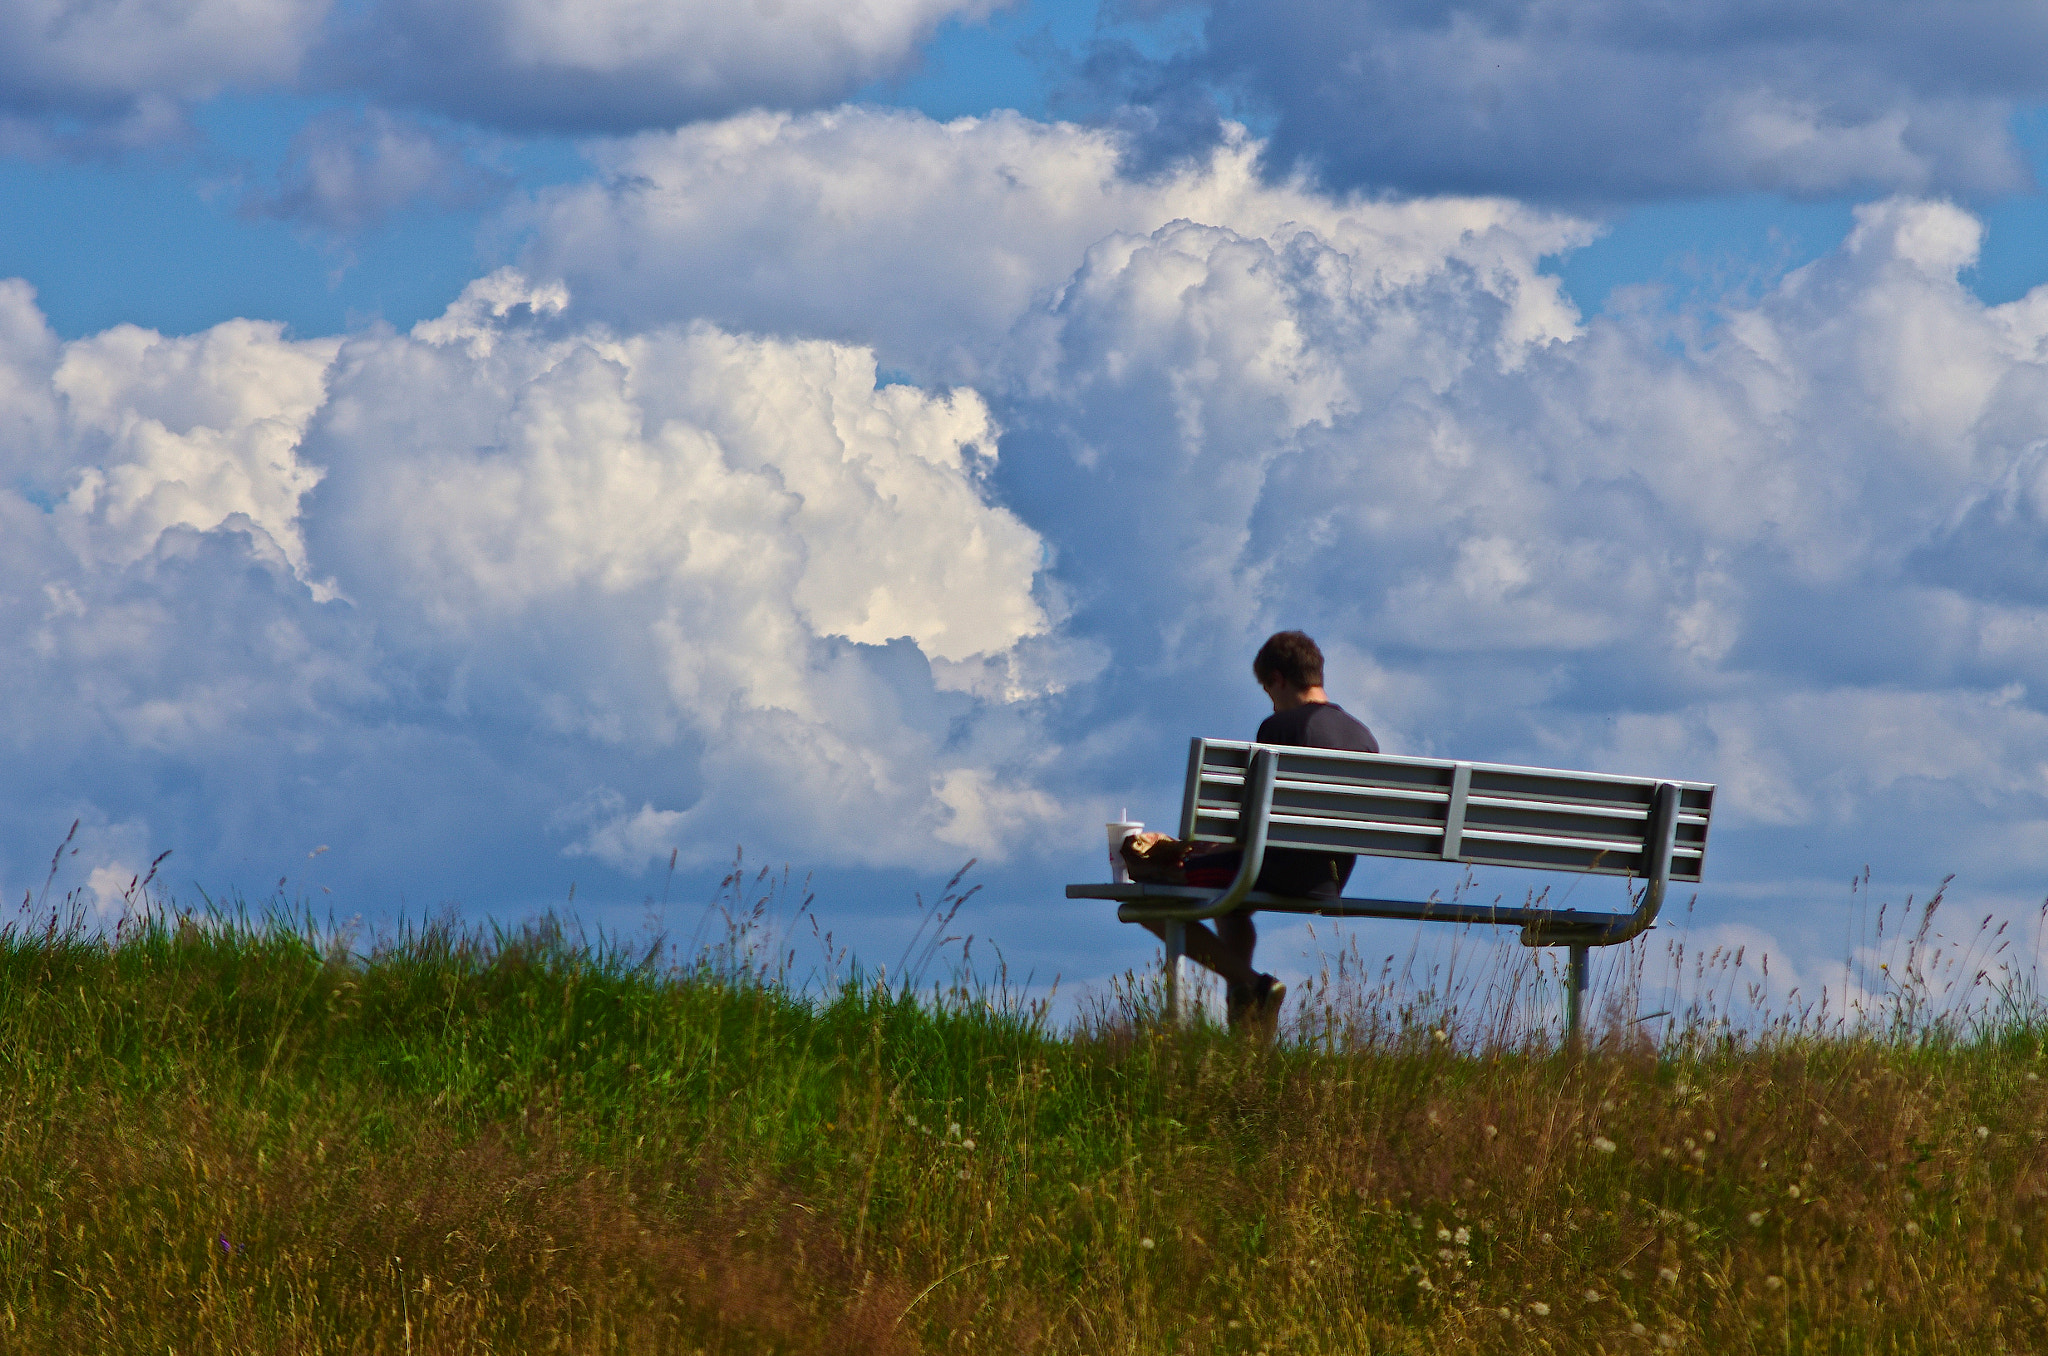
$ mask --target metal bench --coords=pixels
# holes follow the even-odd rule
[[[1067,897],[1116,900],[1120,922],[1165,924],[1169,1012],[1175,1008],[1186,922],[1215,917],[1245,907],[1271,912],[1518,926],[1523,945],[1570,947],[1565,996],[1567,1039],[1579,1039],[1589,948],[1624,943],[1653,926],[1671,881],[1700,881],[1715,786],[1710,784],[1496,764],[1344,752],[1196,738],[1191,745],[1179,832],[1180,839],[1241,846],[1237,877],[1224,889],[1143,883],[1068,885]],[[1253,889],[1268,849],[1303,849],[1629,877],[1643,884],[1628,912],[1343,897],[1329,901],[1278,896]]]

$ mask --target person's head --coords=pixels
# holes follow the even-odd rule
[[[1315,641],[1302,631],[1281,631],[1268,638],[1254,657],[1253,672],[1261,687],[1271,694],[1277,691],[1298,694],[1323,686],[1323,655]]]

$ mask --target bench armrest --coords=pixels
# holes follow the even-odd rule
[[[1273,787],[1277,769],[1277,754],[1270,748],[1260,747],[1253,751],[1246,774],[1241,803],[1241,822],[1243,829],[1240,866],[1231,884],[1207,901],[1186,909],[1174,909],[1170,916],[1162,916],[1161,921],[1183,922],[1209,919],[1238,910],[1252,892],[1263,865],[1266,848]]]
[[[1647,845],[1648,850],[1643,892],[1635,910],[1605,923],[1590,924],[1563,916],[1532,921],[1522,927],[1521,940],[1524,945],[1614,945],[1624,943],[1650,929],[1660,912],[1668,886],[1682,788],[1673,782],[1660,782],[1654,790]]]

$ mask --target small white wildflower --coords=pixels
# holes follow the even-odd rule
[[[1456,1244],[1462,1247],[1469,1245],[1471,1237],[1470,1228],[1461,1225],[1454,1233],[1453,1238]]]
[[[1149,1237],[1144,1237],[1140,1239],[1140,1248],[1146,1250],[1152,1250],[1155,1246],[1154,1240]]]
[[[1510,1320],[1513,1316],[1512,1311],[1506,1307],[1501,1307],[1498,1312],[1500,1317],[1505,1320]]]
[[[1542,1301],[1531,1301],[1528,1305],[1529,1311],[1538,1317],[1548,1317],[1550,1313],[1550,1307]]]
[[[1707,1155],[1703,1148],[1696,1148],[1691,1151],[1691,1158],[1697,1164],[1702,1164],[1706,1161]]]
[[[1767,1289],[1774,1291],[1781,1289],[1784,1283],[1781,1277],[1774,1275],[1770,1275],[1765,1278],[1765,1285]]]
[[[1766,1217],[1763,1211],[1752,1211],[1747,1215],[1748,1223],[1753,1227],[1760,1226]]]
[[[1483,1132],[1489,1140],[1495,1138],[1500,1133],[1494,1124],[1486,1124],[1483,1128]]]
[[[1583,1292],[1584,1299],[1589,1303],[1597,1303],[1601,1297],[1599,1291],[1589,1288]]]
[[[1793,1199],[1798,1199],[1801,1194],[1801,1187],[1796,1183],[1789,1186],[1787,1190],[1787,1196]]]
[[[1706,1143],[1711,1144],[1715,1143],[1717,1139],[1717,1134],[1713,1129],[1708,1129],[1703,1132],[1702,1137]]]
[[[1991,1132],[1987,1126],[1979,1125],[1975,1129],[1976,1136],[1981,1140],[1988,1139]]]
[[[976,1147],[976,1140],[969,1138],[962,1141],[961,1147],[966,1150],[973,1151]]]
[[[1229,1319],[1226,1324],[1226,1328],[1230,1330],[1240,1330],[1243,1326],[1242,1321],[1237,1319]]]
[[[1553,1237],[1551,1233],[1546,1231],[1540,1234],[1540,1241],[1547,1245],[1553,1243]]]
[[[1418,1289],[1425,1291],[1434,1291],[1435,1286],[1427,1276],[1421,1276],[1418,1281]]]
[[[1616,1142],[1603,1136],[1595,1135],[1591,1141],[1592,1147],[1598,1152],[1604,1154],[1613,1154],[1617,1148]]]
[[[969,1170],[961,1169],[956,1174],[958,1180],[968,1180],[970,1176]]]
[[[1647,1334],[1647,1328],[1640,1321],[1633,1321],[1629,1326],[1629,1330],[1632,1335],[1639,1336],[1643,1336]]]
[[[1445,1262],[1451,1262],[1456,1260],[1457,1256],[1456,1252],[1449,1248],[1441,1248],[1437,1250],[1436,1255],[1439,1259]]]
[[[1660,1267],[1658,1271],[1659,1278],[1667,1284],[1676,1284],[1679,1274],[1676,1269],[1668,1267]]]
[[[961,1126],[959,1122],[955,1121],[948,1124],[947,1134],[949,1138],[959,1138],[961,1134]]]
[[[1444,1042],[1448,1040],[1448,1034],[1444,1029],[1439,1028],[1432,1031],[1432,1037],[1439,1042]]]
[[[1677,1339],[1669,1333],[1660,1333],[1657,1337],[1657,1345],[1664,1349],[1674,1349],[1677,1345]]]
[[[1904,1227],[1904,1231],[1908,1236],[1917,1237],[1921,1231],[1919,1226],[1916,1222],[1908,1221]]]
[[[1440,1226],[1436,1234],[1438,1241],[1447,1242],[1451,1240],[1453,1236],[1448,1227]]]
[[[2038,1074],[2032,1071],[2028,1071],[2025,1075],[2025,1081],[2031,1083],[2040,1081]]]

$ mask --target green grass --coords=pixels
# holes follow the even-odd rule
[[[159,914],[110,938],[54,927],[0,937],[0,1350],[254,1352],[1938,1352],[2048,1349],[2048,1096],[2037,1077],[2044,1028],[2029,1003],[1967,1030],[1927,1023],[1870,1037],[1769,1028],[1747,1039],[1612,1040],[1577,1058],[1530,1039],[1440,1040],[1418,1010],[1332,1008],[1270,1052],[1202,1026],[1169,1031],[1129,999],[1061,1032],[1038,1011],[980,990],[908,992],[858,980],[806,999],[730,945],[680,969],[537,926],[506,936],[420,928],[353,956],[307,928]]]

